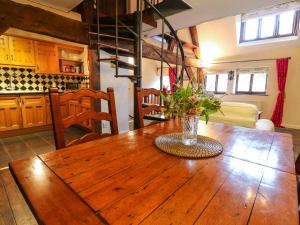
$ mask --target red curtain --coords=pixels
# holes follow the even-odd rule
[[[169,75],[170,89],[172,94],[175,90],[175,86],[174,86],[176,83],[176,74],[177,70],[176,72],[176,67],[171,68],[170,66],[169,71]]]
[[[277,99],[276,105],[271,119],[276,127],[281,127],[282,120],[283,116],[283,112],[285,96],[285,90],[286,80],[287,76],[289,59],[285,58],[283,59],[278,59],[276,60],[277,70],[278,89],[279,93]]]

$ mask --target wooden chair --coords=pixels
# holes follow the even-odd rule
[[[55,139],[56,149],[60,149],[66,147],[82,143],[96,139],[116,134],[118,134],[118,129],[116,112],[115,103],[114,92],[112,88],[107,88],[107,93],[100,91],[96,91],[89,89],[81,89],[77,91],[68,92],[63,94],[59,94],[57,88],[51,88],[49,93],[51,106],[52,119],[54,134]],[[68,128],[73,125],[81,124],[88,120],[92,121],[92,132],[89,133],[80,138],[72,141],[66,145],[64,135],[64,130]],[[61,110],[63,106],[67,105],[69,101],[76,100],[81,101],[79,100],[83,98],[87,98],[91,99],[91,109],[87,111],[80,112],[77,114],[72,114],[63,119]],[[95,122],[101,121],[103,120],[110,121],[111,134],[100,134],[95,131]],[[108,104],[109,113],[105,112],[95,112],[94,107],[94,103],[98,100],[106,100]]]
[[[154,121],[150,124],[156,123],[160,121],[166,121],[167,119],[161,113],[162,104],[160,104],[160,91],[153,88],[149,89],[147,89],[135,88],[135,93],[137,101],[135,103],[137,108],[138,116],[138,128],[143,128],[144,126],[144,119],[150,120]],[[163,93],[166,93],[167,89],[163,89]]]

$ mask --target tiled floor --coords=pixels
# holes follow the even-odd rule
[[[54,141],[53,134],[51,130],[47,131],[31,134],[19,136],[0,139],[0,168],[7,167],[8,163],[13,160],[23,159],[55,150],[55,146]],[[71,140],[75,139],[83,135],[85,132],[75,128],[71,128],[66,130],[65,135],[67,142]]]

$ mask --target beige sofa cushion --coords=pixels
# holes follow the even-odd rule
[[[256,123],[258,119],[258,109],[256,105],[249,104],[245,103],[231,102],[223,102],[221,105],[221,110],[224,114],[224,115],[220,112],[218,112],[210,116],[210,121],[223,123],[227,125],[234,125],[252,128],[256,128]]]

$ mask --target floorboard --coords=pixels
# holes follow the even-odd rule
[[[1,173],[2,184],[3,184],[6,190],[6,194],[10,204],[10,207],[14,216],[15,221],[17,225],[37,225],[37,223],[33,215],[28,207],[13,178],[9,170],[2,170]]]
[[[0,225],[16,225],[16,221],[15,221],[14,217],[7,194],[5,186],[2,182],[1,175],[0,177]],[[2,174],[2,171],[1,172]]]

